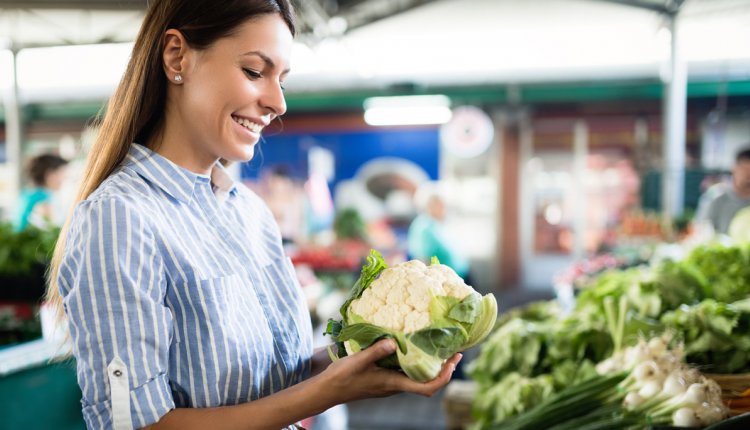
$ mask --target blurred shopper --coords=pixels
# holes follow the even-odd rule
[[[731,182],[724,182],[711,186],[701,197],[695,219],[698,227],[709,226],[717,233],[726,234],[730,224],[736,213],[744,207],[750,206],[750,146],[737,153],[735,163],[732,172]]]
[[[89,429],[171,428],[188,429],[293,428],[294,423],[343,402],[407,391],[430,396],[447,383],[460,355],[452,356],[436,380],[418,384],[400,373],[375,366],[376,361],[394,353],[396,344],[386,339],[357,354],[331,364],[325,349],[313,353],[310,317],[292,267],[283,252],[279,230],[268,207],[255,194],[229,178],[219,160],[250,161],[264,127],[287,110],[281,85],[287,75],[294,32],[292,6],[288,0],[151,0],[124,76],[110,101],[88,160],[75,211],[59,240],[53,260],[48,299],[67,322],[82,395],[83,414]]]
[[[446,239],[443,224],[446,213],[446,205],[445,200],[438,187],[433,184],[425,184],[416,192],[415,201],[419,213],[409,226],[407,239],[408,245],[408,253],[411,258],[416,258],[428,263],[433,256],[438,258],[441,263],[451,267],[461,278],[467,278],[469,271],[469,265],[467,260],[458,252],[457,248]]]
[[[31,186],[21,191],[14,222],[15,228],[20,231],[25,229],[30,225],[40,228],[47,228],[55,224],[61,218],[53,212],[56,207],[53,203],[54,195],[60,188],[64,179],[67,160],[53,154],[42,154],[31,159],[28,168],[28,175]]]
[[[283,165],[277,165],[270,170],[265,178],[261,192],[261,196],[271,211],[280,229],[283,244],[298,243],[304,238],[305,216],[305,192],[293,179],[288,168]]]

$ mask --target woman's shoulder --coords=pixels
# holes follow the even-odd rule
[[[102,182],[89,196],[78,204],[77,210],[86,212],[95,207],[100,207],[104,205],[129,209],[136,214],[142,210],[150,206],[153,196],[144,180],[132,171],[128,169],[119,168]]]
[[[239,197],[254,209],[262,212],[272,216],[271,212],[266,203],[256,192],[246,185],[239,180],[236,184],[237,191]]]

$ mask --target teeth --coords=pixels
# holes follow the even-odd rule
[[[236,117],[237,116],[232,116],[233,120],[239,124],[252,131],[255,133],[260,133],[263,128],[263,125],[252,122],[244,118]]]

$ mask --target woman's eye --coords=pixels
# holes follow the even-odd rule
[[[244,73],[250,78],[253,79],[258,79],[262,77],[260,73],[250,69],[243,68]]]

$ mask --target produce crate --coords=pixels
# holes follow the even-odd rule
[[[722,390],[722,396],[725,403],[730,409],[731,416],[734,416],[749,412],[750,408],[750,373],[745,373],[741,374],[706,374],[705,376],[712,379],[718,383]]]
[[[451,430],[461,430],[466,428],[472,421],[471,409],[473,400],[478,388],[474,381],[460,380],[453,380],[446,386],[442,404],[446,419],[446,429]]]

